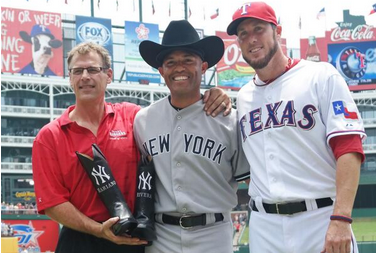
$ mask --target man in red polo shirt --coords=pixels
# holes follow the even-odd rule
[[[105,102],[105,91],[107,86],[112,80],[113,73],[109,53],[102,47],[93,43],[83,43],[73,48],[68,56],[68,62],[70,83],[76,97],[76,103],[65,111],[62,116],[43,127],[35,139],[33,147],[33,176],[35,184],[37,206],[39,214],[45,214],[63,225],[56,252],[113,252],[144,252],[144,246],[148,242],[135,238],[114,235],[111,229],[112,225],[118,221],[119,217],[110,217],[106,208],[102,202],[85,171],[76,156],[75,151],[92,156],[91,144],[96,143],[103,152],[111,169],[114,177],[129,207],[133,212],[136,189],[136,172],[139,153],[134,140],[133,131],[134,118],[140,107],[134,104],[126,103],[111,104]],[[211,113],[216,107],[215,114],[226,107],[225,114],[231,109],[230,99],[222,91],[218,90],[207,97],[207,113]]]

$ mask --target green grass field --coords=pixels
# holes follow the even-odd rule
[[[249,240],[249,229],[248,225],[245,229],[243,235],[242,233],[242,237],[240,241],[240,244],[245,245],[243,244],[248,244]]]
[[[357,241],[376,241],[376,219],[377,218],[374,217],[370,218],[355,218],[352,224],[353,231]]]
[[[377,218],[374,217],[370,218],[355,218],[353,223],[352,224],[353,231],[357,241],[359,242],[362,241],[376,241],[376,219]],[[240,244],[244,245],[248,243],[249,227],[246,227],[241,239]]]

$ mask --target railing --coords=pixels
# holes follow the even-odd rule
[[[17,106],[4,105],[1,106],[1,111],[3,115],[17,114],[18,115],[22,114],[26,115],[30,117],[44,117],[44,116],[48,118],[50,117],[50,108],[38,107]]]
[[[30,136],[1,136],[1,140],[2,146],[8,146],[4,144],[26,144],[27,147],[31,147],[35,138],[36,137]],[[26,145],[21,145],[23,146],[25,146]],[[21,146],[20,145],[16,145],[19,146]]]
[[[34,209],[2,209],[1,211],[1,215],[27,215],[38,214],[37,209],[33,208]]]
[[[14,173],[18,171],[22,173],[32,173],[32,164],[30,163],[17,163],[3,162],[2,161],[1,166],[2,173],[7,172],[12,173],[12,172]]]
[[[363,122],[365,126],[368,125],[376,125],[376,118],[363,118]]]
[[[376,144],[363,144],[363,150],[366,151],[374,151],[369,153],[371,153],[375,152],[376,148]]]

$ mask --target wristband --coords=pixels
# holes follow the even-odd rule
[[[346,216],[336,215],[331,215],[330,218],[330,220],[338,220],[350,223],[350,225],[353,221],[353,219]]]

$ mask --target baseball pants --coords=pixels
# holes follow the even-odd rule
[[[199,226],[186,230],[176,225],[163,224],[156,222],[155,224],[158,240],[153,242],[152,246],[147,246],[145,250],[146,253],[202,253],[206,252],[229,253],[233,252],[232,244],[233,228],[230,219],[203,226]]]
[[[325,236],[330,222],[330,216],[333,210],[333,206],[329,206],[313,210],[299,213],[292,215],[288,215],[268,214],[263,212],[251,211],[249,226],[249,241],[250,253],[316,253],[320,253],[323,249],[325,240]],[[358,253],[358,248],[353,234],[351,249],[351,253]]]

